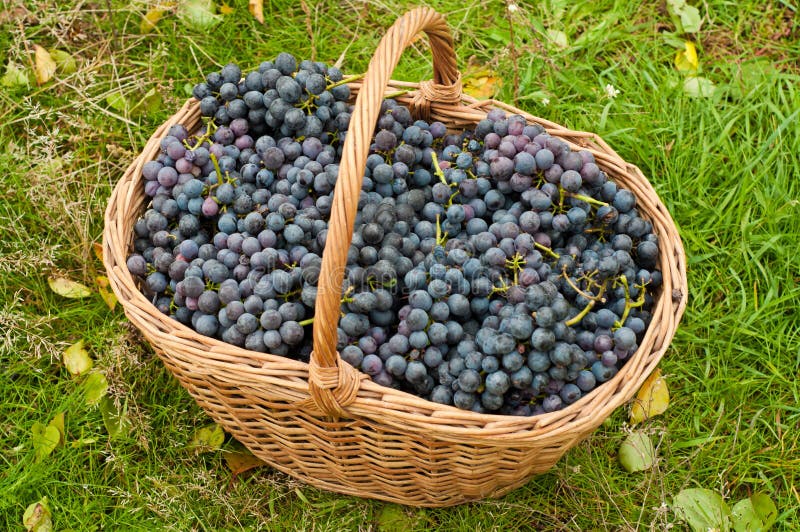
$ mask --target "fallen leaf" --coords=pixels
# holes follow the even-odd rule
[[[93,363],[88,352],[84,347],[84,343],[82,339],[77,342],[66,349],[63,356],[63,361],[66,368],[72,375],[79,375],[85,373],[92,368]]]
[[[234,476],[236,476],[251,469],[268,465],[267,463],[258,458],[243,446],[236,446],[241,448],[223,451],[223,456],[228,466],[232,471]]]
[[[177,13],[179,18],[183,24],[196,31],[205,31],[209,30],[215,26],[221,21],[221,17],[215,14],[215,6],[212,0],[184,0],[179,4]]]
[[[140,33],[147,33],[151,32],[155,28],[157,24],[163,17],[166,12],[163,8],[158,7],[149,10],[142,18],[140,25]]]
[[[52,515],[48,506],[47,497],[43,497],[40,501],[30,504],[26,509],[23,515],[22,522],[27,532],[50,532],[53,530]]]
[[[92,294],[91,290],[81,283],[60,277],[48,277],[48,283],[52,291],[59,295],[69,298],[83,298],[91,296]]]
[[[55,73],[57,65],[47,50],[39,45],[34,45],[35,63],[35,72],[37,83],[40,85],[45,83],[51,79]]]
[[[118,111],[125,112],[129,109],[130,105],[127,98],[120,91],[116,91],[109,94],[106,98],[106,102],[109,106]]]
[[[702,19],[699,12],[698,8],[690,5],[685,5],[679,14],[681,22],[683,27],[683,31],[689,33],[695,33],[699,32],[702,23]]]
[[[670,400],[668,387],[666,381],[662,376],[660,368],[656,368],[653,372],[643,384],[638,393],[631,408],[630,419],[631,423],[635,424],[659,414],[663,413],[667,408]]]
[[[36,462],[39,462],[51,454],[58,445],[61,438],[58,428],[52,425],[45,425],[39,422],[33,424],[31,431],[32,433],[32,443],[36,457]]]
[[[97,372],[93,372],[88,374],[83,384],[84,399],[87,405],[93,406],[98,404],[100,400],[104,397],[108,389],[108,382],[104,374]]]
[[[265,21],[263,11],[263,0],[249,0],[249,11],[262,25]]]
[[[97,259],[101,262],[103,262],[103,248],[101,243],[95,242],[92,245],[92,247],[93,251]]]
[[[49,53],[56,65],[58,71],[64,74],[70,74],[77,71],[77,63],[73,56],[64,51],[56,49],[50,49]]]
[[[568,45],[568,39],[566,33],[559,30],[549,29],[545,32],[549,40],[556,45],[561,48],[566,48]]]
[[[691,488],[680,491],[673,499],[673,508],[680,518],[687,522],[694,532],[706,532],[710,530],[729,530],[730,524],[731,511],[720,495],[712,490],[701,488]]]
[[[649,436],[641,431],[637,431],[630,434],[622,444],[619,451],[619,461],[626,471],[630,473],[645,470],[650,468],[656,463],[656,451]]]
[[[683,86],[684,92],[689,96],[695,98],[709,98],[713,96],[716,88],[713,82],[707,78],[693,76],[686,79]]]
[[[775,522],[778,514],[777,509],[774,503],[768,495],[761,493],[755,493],[748,498],[742,500],[733,506],[731,513],[734,530],[737,532],[764,532],[770,529]]]
[[[224,442],[225,433],[220,425],[213,423],[196,430],[188,447],[197,453],[209,452],[218,450]]]
[[[162,97],[154,87],[153,87],[135,104],[130,109],[131,113],[152,115],[161,109]]]
[[[698,69],[699,65],[698,57],[696,52],[696,48],[694,43],[690,41],[684,41],[684,49],[677,52],[675,59],[675,65],[678,71],[683,72],[694,72]]]
[[[470,65],[464,72],[462,79],[464,93],[479,99],[485,99],[490,98],[496,94],[502,84],[502,80],[488,67],[480,65]]]
[[[0,84],[6,87],[12,88],[25,87],[29,87],[31,83],[27,72],[10,61],[6,68],[6,72],[0,80]]]
[[[54,416],[52,420],[49,422],[48,426],[52,426],[56,428],[59,432],[59,444],[62,445],[64,444],[65,427],[65,412],[60,412]]]
[[[116,295],[111,291],[108,288],[110,285],[108,278],[104,276],[96,276],[96,283],[98,287],[98,291],[101,297],[110,309],[113,311],[118,301]]]
[[[99,408],[103,417],[104,424],[111,439],[114,439],[126,436],[130,428],[130,422],[127,416],[127,403],[119,406],[115,403],[114,399],[108,396],[105,396],[100,399]]]
[[[219,8],[219,10],[220,14],[225,15],[229,15],[234,13],[235,9],[226,3],[223,3]]]

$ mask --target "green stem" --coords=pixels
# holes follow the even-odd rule
[[[560,255],[552,250],[552,249],[537,242],[534,242],[534,246],[538,249],[546,253],[556,259],[560,259]]]
[[[403,89],[405,90],[400,90],[393,92],[385,94],[384,93],[384,98],[387,99],[393,99],[411,92],[411,90],[409,89]]]
[[[596,199],[589,196],[584,195],[570,192],[562,189],[562,194],[596,206],[609,206],[609,204]]]
[[[366,72],[363,73],[359,74],[345,77],[341,80],[337,82],[330,84],[326,86],[326,91],[336,87],[364,78],[366,74]]]
[[[210,158],[217,174],[217,178],[219,183],[221,183],[223,179],[223,175],[216,156],[212,153],[211,152],[210,157]]]
[[[431,153],[432,165],[434,169],[434,173],[440,180],[444,184],[448,186],[452,186],[446,181],[444,174],[439,165],[438,158],[433,150]]]
[[[309,318],[300,322],[299,323],[300,326],[305,326],[310,325],[314,323],[314,317],[310,317],[312,318]]]
[[[590,298],[589,302],[580,313],[573,317],[572,319],[565,321],[565,325],[570,326],[574,325],[580,322],[591,310],[594,306],[598,300],[601,300],[607,285],[607,281],[601,285],[599,293],[594,298]]]

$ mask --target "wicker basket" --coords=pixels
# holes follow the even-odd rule
[[[687,288],[684,252],[676,227],[664,205],[639,169],[623,160],[595,134],[572,131],[496,101],[478,101],[462,94],[450,32],[443,18],[431,9],[420,7],[400,17],[383,38],[362,82],[350,85],[357,98],[343,152],[323,258],[313,330],[314,351],[308,364],[278,356],[248,351],[199,334],[158,311],[141,293],[125,264],[133,239],[133,226],[146,201],[141,180],[142,164],[157,157],[160,139],[172,124],[199,125],[200,116],[197,102],[190,101],[155,132],[113,192],[105,215],[104,248],[105,264],[111,284],[129,319],[138,327],[173,374],[208,414],[257,456],[278,469],[315,486],[331,491],[419,506],[446,506],[503,494],[553,466],[564,453],[595,430],[614,409],[628,402],[665,353],[685,307]],[[523,116],[577,147],[591,150],[604,172],[635,193],[642,214],[651,220],[659,239],[663,287],[655,302],[652,322],[638,350],[613,379],[561,411],[532,417],[479,414],[430,402],[410,394],[379,386],[340,360],[335,349],[341,284],[368,150],[384,93],[413,89],[399,99],[418,117],[441,121],[454,131],[474,126],[494,106]],[[391,81],[390,76],[404,50],[420,30],[427,33],[433,57],[434,80],[417,84]]]

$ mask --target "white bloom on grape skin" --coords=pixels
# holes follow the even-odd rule
[[[605,91],[608,98],[612,99],[619,95],[620,94],[620,90],[616,89],[613,85],[609,84],[608,83],[605,87]]]

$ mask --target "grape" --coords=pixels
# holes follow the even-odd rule
[[[658,240],[651,224],[639,215],[634,194],[609,179],[588,151],[578,151],[520,117],[493,110],[470,133],[448,134],[444,124],[413,121],[407,109],[393,100],[384,101],[368,159],[347,264],[337,343],[342,359],[370,375],[375,382],[469,410],[527,415],[559,409],[614,375],[631,355],[648,326],[654,296],[663,279],[658,269]],[[216,121],[210,140],[191,150],[197,141],[184,126],[173,126],[161,141],[159,158],[142,165],[142,183],[152,204],[134,225],[135,241],[126,265],[160,310],[193,327],[248,349],[308,360],[312,338],[299,322],[313,314],[343,135],[350,121],[349,88],[326,88],[327,83],[343,79],[340,70],[283,54],[247,73],[231,63],[193,87],[203,115]],[[598,308],[579,314],[602,281],[611,284]],[[572,193],[592,197],[609,205],[595,207]],[[646,287],[643,306],[630,308]],[[519,394],[545,393],[543,400]],[[622,288],[621,274],[627,277],[629,290]],[[211,153],[223,173],[218,175]]]

